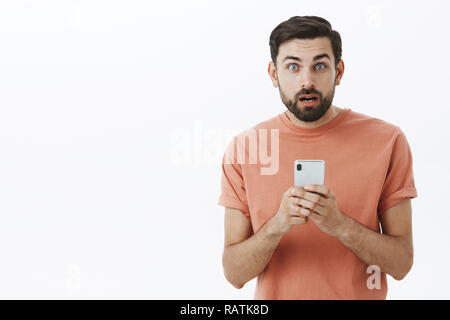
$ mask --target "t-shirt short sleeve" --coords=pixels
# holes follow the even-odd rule
[[[394,135],[394,141],[387,173],[386,178],[381,193],[378,206],[378,213],[382,214],[405,198],[413,198],[417,197],[417,192],[415,186],[413,172],[413,163],[411,151],[405,135],[401,129],[397,127],[397,131]]]
[[[221,193],[219,199],[218,204],[223,206],[240,210],[244,215],[249,218],[249,210],[245,186],[243,176],[241,164],[237,163],[234,151],[234,143],[235,139],[233,139],[227,147],[223,159],[222,164],[221,187]]]

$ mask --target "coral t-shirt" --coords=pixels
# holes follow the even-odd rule
[[[238,209],[249,219],[255,234],[278,211],[283,193],[294,184],[294,160],[325,160],[325,185],[333,191],[340,211],[373,231],[380,232],[379,216],[405,198],[416,198],[417,194],[414,182],[412,156],[405,134],[399,127],[379,119],[355,112],[347,108],[326,124],[315,128],[301,128],[292,123],[284,112],[237,135],[230,141],[223,157],[222,169],[221,194],[218,203],[226,207]],[[265,269],[258,277],[254,299],[385,299],[387,294],[386,274],[381,271],[379,285],[368,286],[368,279],[376,273],[336,238],[322,232],[310,218],[306,224],[296,225],[284,235]]]

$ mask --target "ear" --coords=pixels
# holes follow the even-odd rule
[[[338,62],[338,63],[336,67],[336,85],[339,85],[344,72],[344,63],[342,59]]]
[[[273,61],[270,61],[268,67],[268,72],[271,79],[274,87],[277,88],[279,86],[278,81],[275,64],[274,65]]]

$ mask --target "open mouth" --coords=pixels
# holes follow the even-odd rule
[[[314,95],[303,95],[299,98],[301,105],[309,107],[315,106],[319,101],[319,100],[318,96]]]
[[[301,96],[299,100],[302,101],[306,102],[309,101],[313,101],[318,100],[318,97],[314,95],[305,95]]]

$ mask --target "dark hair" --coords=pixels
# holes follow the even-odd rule
[[[335,59],[336,67],[341,58],[342,52],[342,45],[341,38],[338,32],[332,29],[331,24],[323,18],[315,16],[294,16],[289,19],[279,24],[271,33],[269,43],[272,61],[276,64],[276,60],[280,46],[283,42],[294,38],[303,39],[313,39],[319,37],[326,37],[330,39]]]

